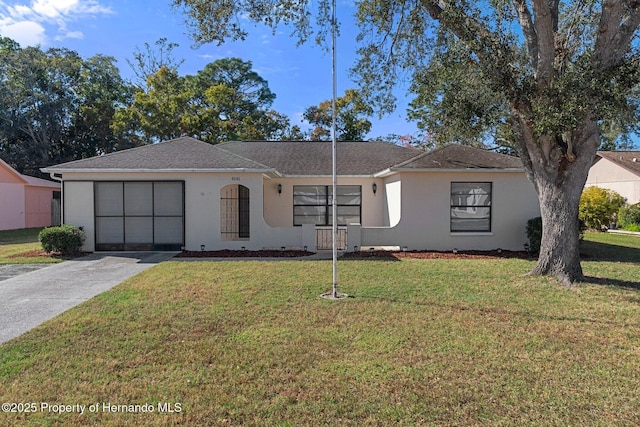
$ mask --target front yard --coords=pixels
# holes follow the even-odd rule
[[[344,301],[327,301],[317,297],[331,287],[331,261],[231,262],[165,262],[0,347],[0,402],[15,402],[9,409],[34,411],[0,413],[0,425],[391,425],[640,425],[640,237],[589,234],[584,245],[584,268],[590,282],[567,290],[550,279],[524,276],[534,262],[520,259],[344,260],[339,264],[341,290],[353,296]]]

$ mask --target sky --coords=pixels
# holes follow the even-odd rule
[[[0,35],[17,41],[22,47],[39,45],[43,50],[52,47],[63,47],[76,51],[84,58],[99,54],[115,57],[122,76],[127,79],[133,79],[134,75],[126,60],[132,60],[135,49],[144,49],[145,42],[152,45],[162,37],[180,46],[174,52],[177,59],[185,59],[179,70],[181,75],[195,74],[209,63],[222,58],[235,57],[252,62],[254,70],[269,83],[270,90],[277,96],[272,108],[288,116],[293,124],[304,125],[301,121],[302,113],[306,108],[332,98],[332,75],[331,55],[312,42],[296,48],[296,40],[290,37],[286,27],[280,28],[274,36],[268,27],[250,25],[248,39],[243,42],[226,43],[220,46],[209,44],[194,48],[184,16],[170,5],[171,0],[0,0]],[[339,97],[348,89],[357,87],[349,72],[356,59],[356,29],[353,16],[356,10],[352,1],[338,1],[337,13],[341,28],[336,50],[337,92]],[[406,85],[397,87],[398,110],[380,119],[376,116],[370,118],[373,126],[367,138],[375,138],[390,134],[405,135],[418,133],[415,124],[406,122],[407,89]]]

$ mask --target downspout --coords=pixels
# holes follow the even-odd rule
[[[61,214],[60,223],[61,225],[65,223],[64,220],[64,184],[62,176],[62,174],[53,172],[50,172],[49,175],[52,180],[57,181],[61,183],[61,188],[60,209]]]

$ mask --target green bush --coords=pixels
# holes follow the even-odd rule
[[[39,240],[41,243],[43,249],[47,252],[59,252],[66,255],[78,252],[85,238],[84,232],[80,229],[67,224],[57,227],[49,227],[42,230],[39,234]]]
[[[617,213],[622,206],[624,206],[626,201],[624,197],[612,190],[595,187],[586,187],[583,192],[579,204],[579,218],[584,221],[587,227],[599,230],[609,226],[609,224],[616,221]]]
[[[542,217],[536,217],[528,220],[526,227],[526,233],[529,241],[525,245],[525,250],[526,250],[532,253],[539,253],[541,245],[542,233]],[[582,219],[578,219],[579,234],[579,238],[581,242],[584,237],[584,233],[586,229],[586,225]]]
[[[538,253],[540,250],[542,234],[542,217],[536,217],[528,220],[526,227],[526,233],[528,238],[528,242],[525,246],[526,250],[532,253]]]
[[[618,224],[620,228],[631,231],[639,231],[636,229],[640,228],[640,204],[636,204],[620,208],[618,215]]]

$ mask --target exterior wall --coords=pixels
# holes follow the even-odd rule
[[[273,227],[293,227],[293,187],[299,185],[332,185],[332,177],[305,178],[278,178],[270,180],[264,180],[264,222]],[[382,179],[366,178],[338,178],[338,185],[360,185],[362,189],[362,215],[361,220],[363,226],[380,226],[389,224],[385,201],[385,187]],[[377,184],[377,190],[375,195],[372,189],[373,182]],[[282,184],[282,193],[278,194],[278,184]]]
[[[515,250],[522,250],[526,241],[525,227],[527,219],[540,215],[537,199],[532,186],[522,173],[474,173],[462,172],[426,173],[400,173],[386,178],[340,178],[338,185],[362,185],[362,226],[349,226],[348,248],[374,246],[406,246],[411,249],[450,250],[454,248],[486,250],[499,248]],[[204,244],[206,250],[230,249],[301,248],[315,249],[315,229],[313,225],[293,227],[293,185],[331,185],[331,178],[268,178],[260,173],[230,173],[178,172],[170,173],[64,173],[63,202],[63,223],[84,227],[87,238],[83,250],[95,251],[94,198],[94,181],[156,181],[168,180],[185,182],[185,235],[185,250],[199,251]],[[473,181],[492,182],[492,231],[488,233],[450,233],[450,187],[452,181]],[[250,191],[250,237],[231,241],[222,239],[220,222],[221,190],[228,185],[244,185]],[[374,182],[378,185],[376,194],[371,190]],[[278,184],[282,184],[282,194],[277,193]]]
[[[50,188],[27,186],[25,188],[25,210],[26,214],[25,219],[25,225],[27,228],[36,227],[46,227],[51,226],[52,221],[51,206],[54,191]]]
[[[640,177],[637,175],[604,158],[602,158],[591,167],[585,186],[595,186],[608,189],[615,191],[627,199],[627,203],[634,204],[640,202]]]
[[[25,192],[23,183],[12,183],[0,182],[0,230],[5,230],[25,228]],[[0,173],[3,171],[0,168]]]
[[[309,250],[315,250],[315,235],[312,227],[270,227],[264,220],[262,205],[263,195],[263,175],[259,173],[194,173],[64,173],[63,210],[63,223],[84,227],[87,238],[82,250],[95,251],[94,190],[93,181],[156,181],[168,180],[185,182],[185,210],[184,214],[185,230],[185,250],[201,251],[201,245],[205,245],[205,250],[238,249],[258,250],[267,247],[301,248],[307,246]],[[221,239],[220,209],[221,189],[227,186],[238,184],[250,189],[250,238],[231,241]]]
[[[490,250],[494,249],[523,250],[527,240],[525,229],[527,219],[541,215],[537,199],[534,189],[523,173],[434,172],[432,173],[402,173],[401,219],[395,227],[363,227],[360,236],[360,247],[365,248],[372,246],[405,246],[410,250],[438,250],[447,251],[456,248],[463,250]],[[451,233],[450,228],[450,200],[451,182],[492,182],[491,232],[473,233]],[[355,246],[349,241],[348,248]]]
[[[93,186],[93,182],[87,181],[64,181],[62,195],[62,223],[71,225],[82,228],[85,232],[86,238],[81,250],[90,252],[94,251],[95,247],[94,207]]]

